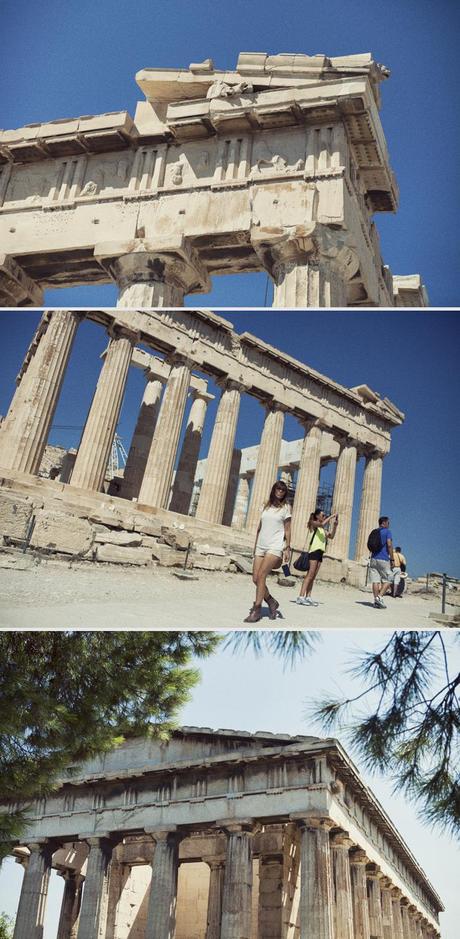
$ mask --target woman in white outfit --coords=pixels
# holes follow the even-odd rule
[[[269,608],[269,619],[276,619],[279,602],[271,596],[266,585],[266,578],[270,572],[280,567],[283,560],[288,564],[290,555],[291,508],[287,501],[288,490],[285,482],[278,481],[273,486],[268,500],[263,510],[256,535],[253,566],[253,580],[256,585],[256,595],[255,602],[248,616],[244,621],[250,623],[258,622],[262,615],[262,602],[264,598]]]

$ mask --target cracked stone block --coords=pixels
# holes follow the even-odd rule
[[[144,566],[152,563],[152,553],[150,549],[141,547],[128,547],[112,544],[97,545],[96,554],[96,560],[103,562]]]
[[[231,559],[228,557],[204,556],[194,555],[192,559],[192,565],[194,569],[199,569],[213,571],[227,571],[230,569]]]
[[[42,548],[72,555],[83,555],[89,551],[93,542],[93,528],[87,520],[66,514],[43,511],[37,514],[35,527],[30,542],[31,547]]]
[[[129,547],[137,547],[142,545],[143,539],[141,534],[133,532],[110,530],[106,528],[98,527],[94,539],[96,543],[106,543]]]
[[[26,537],[28,525],[33,511],[32,505],[30,501],[6,494],[2,493],[0,501],[0,533],[6,537],[21,540]]]
[[[149,549],[153,558],[157,560],[161,566],[183,566],[185,557],[184,553],[168,546],[163,544],[157,544]]]

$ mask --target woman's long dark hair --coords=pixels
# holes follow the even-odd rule
[[[282,481],[276,481],[272,487],[270,493],[269,498],[264,507],[264,509],[273,506],[277,508],[281,508],[286,502],[287,497],[288,493],[288,488],[286,484]],[[275,491],[278,488],[284,490],[284,495],[280,500],[276,500]]]
[[[317,520],[319,515],[322,513],[322,509],[317,509],[313,512],[312,512],[309,518],[308,523],[308,530],[312,531],[315,526],[312,525],[312,521]]]

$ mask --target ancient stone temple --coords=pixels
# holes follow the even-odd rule
[[[182,306],[186,294],[208,292],[212,275],[266,270],[273,282],[275,307],[424,306],[428,300],[419,275],[394,277],[382,261],[374,213],[396,211],[398,195],[380,119],[380,84],[390,74],[368,54],[343,56],[240,53],[235,71],[217,71],[210,59],[185,69],[142,69],[135,78],[144,96],[132,118],[126,111],[49,121],[0,132],[0,302],[4,305],[41,305],[43,288],[115,282],[121,306]]]
[[[14,851],[25,869],[14,939],[37,939],[41,936],[50,872],[54,867],[65,881],[57,939],[291,939],[436,939],[439,935],[439,919],[442,903],[417,861],[337,740],[312,737],[184,727],[174,732],[168,744],[131,738],[113,752],[91,761],[61,780],[58,789],[32,807],[23,841]]]
[[[158,559],[157,537],[162,525],[180,522],[190,533],[191,540],[216,540],[219,545],[237,544],[250,550],[261,508],[287,459],[283,454],[283,429],[286,413],[297,418],[301,437],[289,459],[296,471],[292,545],[297,551],[303,548],[306,520],[316,504],[321,463],[327,460],[336,462],[333,508],[341,518],[330,561],[340,579],[347,574],[350,556],[360,563],[367,555],[366,541],[379,516],[383,461],[390,448],[391,432],[405,417],[392,402],[363,385],[349,390],[248,333],[238,334],[227,320],[208,311],[128,311],[121,310],[51,311],[44,314],[24,361],[10,409],[0,428],[3,515],[1,532],[6,538],[21,537],[21,517],[26,530],[34,516],[30,545],[101,560],[120,560],[132,561],[134,547],[140,548],[138,564]],[[109,339],[80,444],[61,481],[37,477],[76,332],[85,316],[107,330]],[[144,368],[145,389],[124,475],[113,492],[104,492],[106,468],[131,366]],[[235,444],[241,399],[246,394],[257,398],[266,418],[251,475],[246,472]],[[213,397],[207,387],[212,378],[220,395],[194,518],[187,514],[190,510],[208,404]],[[365,464],[359,503],[359,523],[356,546],[351,550],[350,539],[357,464],[362,457]],[[72,542],[68,516],[73,515],[76,541]],[[24,494],[23,517],[18,508],[18,493]],[[179,454],[179,444],[184,423],[186,428]]]

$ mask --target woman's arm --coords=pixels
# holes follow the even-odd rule
[[[291,516],[284,521],[284,530],[285,534],[286,546],[283,553],[283,557],[288,560],[291,550],[290,546],[291,534]]]
[[[254,547],[253,552],[254,557],[259,534],[260,533],[262,521],[260,520],[258,525],[255,537]]]
[[[331,529],[327,531],[327,540],[333,540],[337,529],[338,523],[338,514],[333,514],[326,519],[324,525],[329,524],[331,521],[332,523]]]

